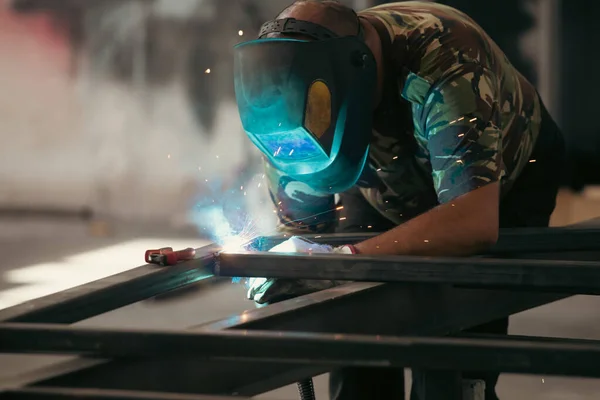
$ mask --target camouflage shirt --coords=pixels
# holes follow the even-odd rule
[[[448,6],[424,2],[387,3],[358,13],[376,28],[382,41],[385,77],[381,104],[374,113],[369,165],[374,178],[360,184],[360,190],[368,202],[383,215],[395,223],[399,224],[440,204],[447,203],[460,196],[492,182],[500,182],[502,195],[506,194],[528,161],[539,132],[541,109],[540,100],[534,88],[510,63],[504,54],[482,29],[467,15]],[[267,165],[266,170],[271,196],[277,208],[282,229],[297,232],[327,232],[335,226],[336,218],[334,196],[318,193]]]

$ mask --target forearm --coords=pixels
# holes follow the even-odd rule
[[[498,233],[498,214],[490,211],[491,204],[479,199],[492,196],[498,191],[497,184],[491,184],[450,203],[439,206],[391,230],[366,241],[360,243],[355,246],[359,254],[376,255],[408,255],[431,256],[461,256],[473,254],[483,251],[496,242]]]

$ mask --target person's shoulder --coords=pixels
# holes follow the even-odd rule
[[[407,1],[403,2],[388,3],[369,8],[359,12],[358,14],[365,17],[375,17],[380,19],[387,23],[394,28],[399,28],[403,30],[417,30],[421,31],[431,28],[442,30],[446,24],[455,24],[462,21],[467,22],[471,22],[470,18],[465,14],[454,8],[446,5],[425,1]]]

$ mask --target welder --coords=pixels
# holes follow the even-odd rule
[[[280,230],[295,235],[336,232],[382,232],[376,236],[358,244],[332,248],[317,245],[319,251],[375,255],[467,256],[483,252],[497,241],[500,228],[547,227],[554,208],[565,157],[563,137],[532,84],[518,72],[490,37],[467,15],[451,7],[428,2],[390,3],[357,12],[335,1],[304,0],[293,3],[262,28],[257,39],[235,46],[235,90],[242,124],[249,138],[263,152],[269,190],[280,221]],[[347,368],[331,373],[330,392],[331,399],[404,399],[403,370]],[[332,286],[337,282],[263,279],[255,281],[248,296],[259,303],[268,303]],[[449,399],[461,377],[413,370],[412,399]],[[486,400],[498,399],[495,392],[498,373],[463,373],[462,378],[486,380]],[[469,332],[507,334],[508,318],[473,328]],[[297,237],[275,251],[287,247],[298,252],[316,250],[314,245],[305,246]]]

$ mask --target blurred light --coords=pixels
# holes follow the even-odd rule
[[[245,250],[243,246],[249,241],[239,236],[230,236],[223,239],[222,248],[222,252],[236,252]]]
[[[238,33],[239,36],[243,36],[244,32],[241,30],[239,30]]]
[[[205,70],[206,75],[207,74],[211,73],[211,69],[209,68]]]
[[[186,240],[165,238],[141,238],[87,252],[76,254],[56,261],[31,265],[6,272],[3,277],[6,282],[16,287],[0,291],[0,309],[13,306],[34,299],[72,288],[93,281],[123,272],[145,264],[143,257],[146,250],[170,246],[176,249],[183,249],[189,247],[197,248],[208,244],[208,241],[191,238]]]

